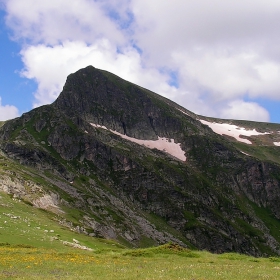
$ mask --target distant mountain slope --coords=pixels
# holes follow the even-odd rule
[[[198,116],[175,103],[150,91],[128,82],[110,73],[89,66],[69,76],[61,94],[53,104],[37,108],[16,119],[6,122],[0,130],[0,140],[3,157],[33,169],[32,173],[41,178],[44,192],[55,200],[56,207],[64,211],[56,214],[66,223],[71,221],[76,230],[95,236],[115,239],[132,246],[144,246],[172,241],[187,246],[218,252],[236,251],[253,255],[280,254],[280,167],[276,156],[280,147],[271,143],[279,141],[277,125],[268,124],[271,134],[240,137],[252,142],[252,144],[241,143],[234,138],[217,134],[205,122],[223,122],[225,121]],[[257,123],[232,121],[232,124],[265,133],[267,128]],[[33,176],[26,171],[16,179],[23,189],[29,189],[24,173],[31,181]],[[26,198],[24,191],[18,195],[36,205],[36,200]],[[271,150],[266,153],[262,145],[267,142]],[[43,195],[37,193],[37,202]],[[15,192],[11,186],[10,192]]]
[[[201,122],[209,126],[214,131],[219,134],[224,136],[230,141],[232,141],[236,148],[249,156],[253,156],[258,158],[261,160],[267,160],[275,162],[280,164],[280,149],[278,148],[280,145],[280,124],[259,122],[248,121],[242,120],[227,120],[198,116]]]

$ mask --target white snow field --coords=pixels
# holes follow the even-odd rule
[[[181,148],[180,143],[176,143],[175,144],[174,139],[170,139],[162,137],[158,137],[158,140],[147,140],[137,139],[120,133],[116,131],[110,130],[112,129],[107,129],[107,127],[96,124],[91,123],[92,126],[97,128],[101,128],[109,131],[117,135],[118,135],[124,139],[128,140],[137,144],[142,145],[151,149],[155,148],[159,150],[163,151],[177,158],[182,161],[186,161],[185,153]]]
[[[256,131],[256,129],[250,130],[246,130],[245,128],[239,127],[235,125],[224,123],[220,123],[210,122],[203,120],[198,120],[202,123],[208,126],[216,133],[222,135],[227,135],[233,137],[238,141],[248,144],[252,144],[252,142],[247,139],[240,138],[240,135],[249,136],[270,134],[269,132],[261,133]]]

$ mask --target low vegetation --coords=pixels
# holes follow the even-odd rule
[[[0,247],[0,278],[5,279],[112,279],[219,279],[279,279],[280,275],[280,258],[254,258],[242,255],[234,254],[228,254],[216,255],[205,252],[183,252],[171,249],[167,246],[163,246],[155,248],[130,250],[120,249],[113,249],[112,246],[97,251],[89,252],[76,249],[67,248],[63,249],[30,248],[23,246],[11,246],[5,245]],[[92,244],[100,242],[93,239]]]
[[[73,232],[57,223],[56,216],[25,203],[1,192],[0,203],[0,234],[1,238],[0,249],[0,279],[126,279],[239,279],[280,279],[280,258],[275,257],[265,258],[258,258],[232,253],[218,255],[202,251],[196,251],[183,248],[175,244],[170,244],[142,249],[129,249],[111,241],[91,237]],[[73,248],[78,244],[81,248]]]

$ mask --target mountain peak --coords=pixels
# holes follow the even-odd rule
[[[97,69],[91,65],[68,76],[66,83],[61,94],[54,103],[55,107],[71,116],[77,115],[90,123],[106,126],[108,128],[128,136],[146,140],[155,140],[159,137],[165,137],[169,138],[170,133],[181,134],[183,130],[181,119],[182,112],[169,106],[170,100],[122,79],[115,75],[108,72]],[[175,112],[172,119],[168,116],[171,111]]]

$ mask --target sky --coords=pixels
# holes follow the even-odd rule
[[[52,103],[60,93],[69,74],[89,65],[109,71],[123,78],[171,99],[187,109],[201,115],[230,119],[241,119],[280,123],[280,0],[237,0],[233,1],[215,0],[152,0],[77,0],[73,1],[61,0],[38,1],[34,0],[0,0],[0,120],[10,119],[41,105]]]

